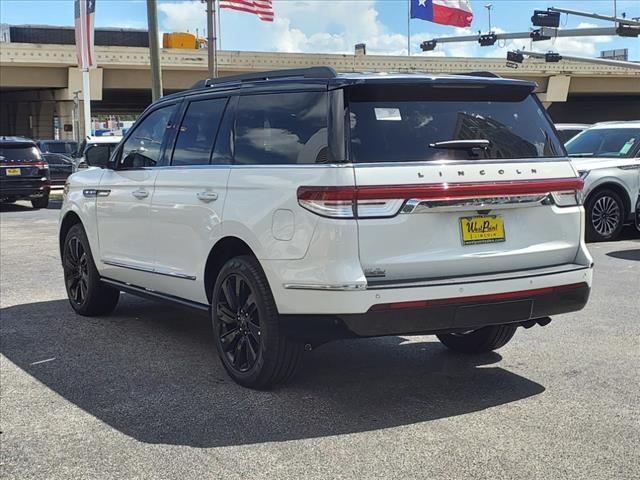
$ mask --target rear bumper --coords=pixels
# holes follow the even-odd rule
[[[44,181],[37,179],[39,180],[22,180],[14,182],[8,181],[4,181],[0,183],[0,198],[9,197],[40,197],[46,195],[50,190],[50,181]]]
[[[323,315],[283,315],[284,330],[289,335],[307,340],[325,340],[342,337],[361,337],[408,334],[431,334],[475,329],[487,326],[515,323],[522,323],[555,315],[580,310],[586,305],[590,294],[590,285],[584,281],[579,283],[519,292],[510,292],[503,294],[433,300],[374,306],[368,312],[361,314]]]

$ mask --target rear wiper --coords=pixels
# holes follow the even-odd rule
[[[454,140],[442,141],[429,144],[429,148],[446,149],[471,150],[481,149],[485,150],[489,148],[491,144],[490,140],[484,139],[471,139],[469,140]]]

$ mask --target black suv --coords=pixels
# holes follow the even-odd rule
[[[50,184],[50,174],[48,166],[35,142],[29,139],[18,137],[4,137],[0,138],[0,202],[10,203],[20,199],[26,199],[30,200],[34,208],[46,208],[49,202]]]

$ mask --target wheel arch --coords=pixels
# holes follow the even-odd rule
[[[624,213],[623,218],[623,222],[626,221],[627,217],[632,210],[631,204],[631,200],[627,191],[624,186],[616,182],[610,180],[601,183],[591,189],[586,198],[584,204],[585,202],[585,206],[593,196],[599,192],[603,190],[608,189],[613,191],[619,195],[623,202]]]
[[[257,257],[248,244],[239,238],[234,236],[229,236],[221,239],[214,245],[210,251],[205,265],[204,280],[204,285],[208,301],[211,302],[211,298],[213,287],[219,272],[225,263],[232,258],[241,255],[251,255]]]
[[[60,224],[59,233],[59,249],[61,257],[63,252],[64,242],[68,232],[74,225],[78,224],[82,225],[82,221],[80,217],[77,213],[70,209],[65,215],[62,220]]]

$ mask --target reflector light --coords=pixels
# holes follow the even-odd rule
[[[462,297],[458,297],[439,299],[402,302],[375,305],[369,310],[374,311],[396,310],[424,308],[435,306],[453,306],[465,304],[484,303],[486,302],[527,298],[534,296],[563,292],[580,289],[588,287],[586,282],[577,283],[558,286],[510,292]]]

